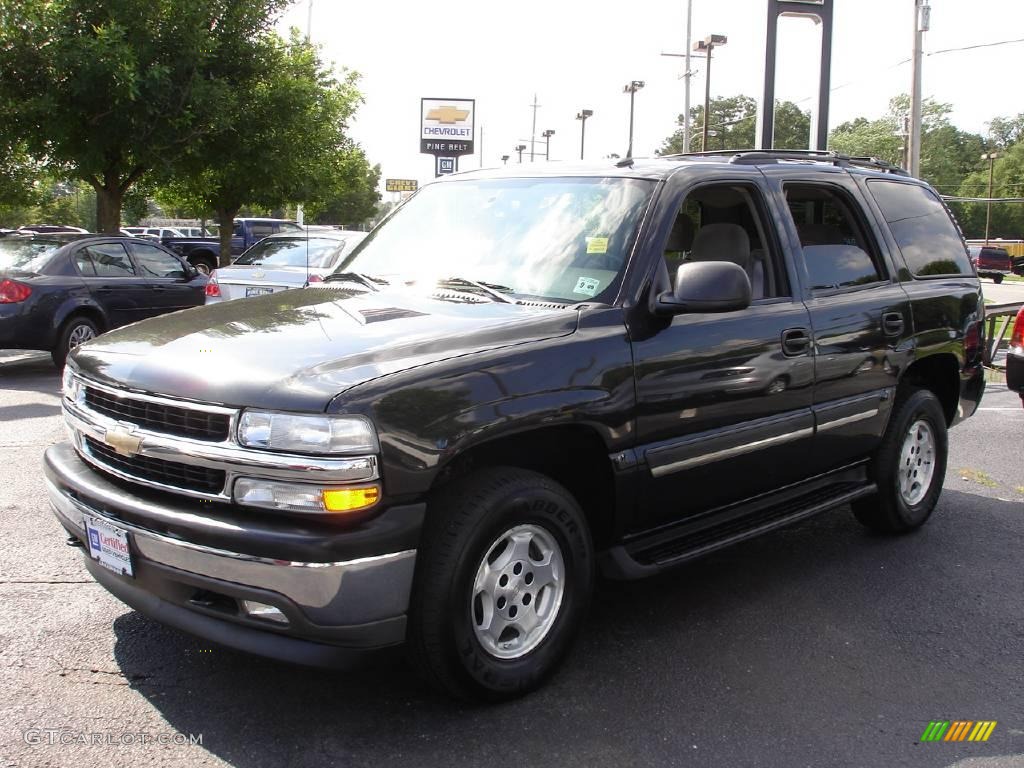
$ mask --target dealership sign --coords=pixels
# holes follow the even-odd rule
[[[474,153],[474,133],[475,99],[454,99],[422,98],[421,103],[421,125],[420,152],[437,156],[454,157]]]
[[[386,192],[415,192],[418,187],[418,181],[409,179],[386,179]]]

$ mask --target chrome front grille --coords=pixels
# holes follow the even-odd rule
[[[142,428],[156,432],[194,439],[221,442],[228,439],[230,427],[230,414],[221,412],[213,412],[136,397],[129,394],[115,394],[109,390],[86,385],[85,404],[87,408],[116,420],[134,424]]]
[[[119,473],[144,482],[196,493],[215,495],[221,494],[224,489],[226,477],[225,471],[206,467],[140,456],[127,457],[120,455],[107,445],[89,437],[85,437],[83,443],[87,451],[96,462]]]

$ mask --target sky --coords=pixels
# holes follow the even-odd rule
[[[683,59],[660,54],[684,52],[687,0],[547,0],[465,2],[298,0],[280,19],[280,28],[306,31],[312,2],[311,38],[328,62],[360,73],[364,101],[350,127],[350,135],[362,146],[372,164],[380,163],[384,178],[416,179],[422,184],[435,177],[433,156],[419,153],[419,111],[421,97],[476,99],[476,154],[460,158],[460,170],[498,166],[506,153],[516,163],[515,145],[530,144],[534,95],[537,99],[535,161],[544,162],[543,130],[555,130],[550,147],[551,161],[580,158],[580,109],[594,110],[586,125],[586,160],[597,160],[613,153],[624,155],[628,141],[629,99],[622,86],[635,79],[647,83],[636,95],[633,156],[650,156],[675,129],[684,104]],[[964,130],[985,133],[988,119],[1024,113],[1024,89],[1019,86],[1024,60],[1024,3],[1019,0],[931,0],[931,30],[924,35],[923,95],[953,105],[952,122]],[[915,0],[835,0],[830,127],[858,116],[880,118],[893,96],[910,91],[912,38]],[[728,43],[715,51],[711,83],[712,97],[745,94],[757,98],[762,90],[767,0],[693,0],[693,40],[712,34],[728,35]],[[810,110],[816,100],[820,27],[807,19],[785,18],[780,21],[776,95]],[[705,63],[692,59],[691,104],[703,103]],[[939,51],[1008,40],[1019,42],[959,52]]]

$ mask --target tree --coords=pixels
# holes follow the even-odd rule
[[[377,189],[381,173],[380,165],[376,165],[371,168],[362,150],[353,146],[349,151],[335,154],[334,160],[337,164],[337,172],[331,180],[330,188],[317,201],[309,203],[308,210],[310,220],[316,224],[334,224],[361,225],[373,220],[377,213],[380,195]]]
[[[736,149],[753,148],[755,144],[757,105],[756,99],[743,95],[711,99],[708,149]],[[789,149],[808,148],[810,139],[810,115],[793,102],[777,101],[776,105],[775,122],[775,147]],[[691,150],[701,151],[702,130],[704,122],[704,109],[702,104],[691,108]],[[675,154],[683,151],[683,114],[677,117],[678,129],[669,137],[658,151],[659,155]]]
[[[996,148],[1001,149],[1006,149],[1024,140],[1024,111],[1011,118],[995,117],[988,123],[990,137]]]
[[[347,71],[337,80],[320,59],[315,49],[293,32],[288,42],[275,35],[267,36],[258,52],[256,68],[234,77],[222,104],[222,116],[232,129],[198,138],[185,156],[179,173],[168,186],[169,197],[187,202],[194,212],[213,211],[220,226],[220,262],[226,266],[231,260],[230,244],[234,218],[245,204],[268,208],[281,207],[290,202],[319,201],[336,188],[337,179],[348,178],[347,160],[352,160],[357,170],[362,154],[345,135],[347,123],[363,99],[356,87],[359,74]]]
[[[96,191],[98,228],[106,232],[118,231],[123,197],[148,171],[167,171],[195,141],[224,129],[222,103],[228,88],[227,78],[251,70],[253,51],[269,33],[275,16],[288,2],[283,0],[0,0],[0,106],[5,107],[0,133],[24,143],[29,154],[55,174],[84,181]]]
[[[1003,152],[993,165],[992,197],[1024,198],[1024,141],[1020,141]],[[1011,239],[1024,239],[1024,203],[994,203],[991,207],[990,236]],[[958,218],[967,237],[979,238],[984,236],[988,204],[981,202],[966,202],[959,205]],[[989,174],[988,161],[975,160],[977,170],[965,178],[959,189],[959,195],[964,197],[985,198],[989,196],[988,178]]]

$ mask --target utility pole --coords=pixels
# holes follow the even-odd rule
[[[684,89],[684,110],[683,133],[683,153],[689,153],[691,133],[690,118],[691,82],[692,75],[691,64],[692,5],[692,0],[687,0],[685,54]]]
[[[920,170],[922,107],[922,74],[921,70],[923,39],[923,33],[930,28],[930,7],[927,0],[914,0],[914,19],[912,65],[911,102],[911,114],[909,162],[908,172],[914,177],[920,176]]]
[[[581,134],[580,157],[580,161],[584,160],[585,125],[587,119],[593,115],[593,110],[588,109],[584,109],[576,114],[576,119],[581,121]]]
[[[484,152],[484,127],[481,123],[480,132],[479,164],[478,167],[482,168],[483,164]]]
[[[981,156],[981,160],[988,160],[989,164],[989,170],[988,193],[986,207],[985,245],[989,244],[991,213],[993,193],[994,169],[994,161],[1000,156],[995,151]]]
[[[537,96],[535,93],[533,103],[531,106],[533,111],[530,145],[530,162],[534,162],[535,149],[534,151],[535,143],[537,110],[540,106],[537,101]]]
[[[313,0],[308,0],[306,40],[307,45],[312,45],[311,37],[311,33],[313,13]],[[304,225],[304,211],[302,203],[298,203],[296,206],[296,220],[299,225]]]

